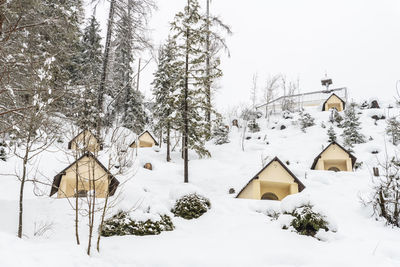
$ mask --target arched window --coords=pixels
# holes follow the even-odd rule
[[[263,200],[279,200],[277,196],[274,193],[268,192],[264,194],[263,194],[261,198]]]
[[[341,170],[339,168],[335,167],[331,167],[327,170],[331,171],[338,172]]]

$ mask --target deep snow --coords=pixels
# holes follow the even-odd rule
[[[172,219],[177,229],[154,236],[129,236],[102,238],[101,253],[94,252],[89,258],[85,251],[87,240],[86,218],[81,217],[81,246],[74,245],[74,213],[67,200],[35,195],[31,183],[25,188],[24,239],[16,238],[19,184],[15,177],[1,175],[0,186],[0,263],[0,267],[65,266],[222,266],[400,266],[400,254],[397,249],[400,242],[400,229],[392,228],[373,218],[371,209],[362,205],[360,199],[370,194],[372,166],[376,166],[377,157],[383,161],[385,152],[385,120],[378,121],[376,126],[370,117],[372,113],[382,112],[386,115],[398,115],[399,109],[363,110],[361,117],[363,132],[367,139],[371,136],[374,140],[354,147],[354,154],[363,164],[362,168],[352,173],[343,172],[315,171],[309,170],[313,160],[327,144],[327,135],[329,112],[321,112],[319,108],[308,108],[317,123],[304,134],[295,123],[296,115],[293,120],[285,120],[278,116],[271,119],[268,125],[264,118],[259,119],[262,131],[254,134],[246,133],[253,138],[245,141],[245,151],[241,150],[240,144],[242,129],[232,128],[230,134],[231,143],[217,146],[208,143],[213,158],[199,159],[193,152],[190,156],[190,185],[183,185],[183,165],[178,151],[172,153],[173,162],[165,162],[165,146],[158,152],[152,148],[142,148],[127,175],[116,177],[125,184],[118,189],[119,200],[110,215],[120,209],[145,209],[150,206],[152,213],[169,212],[176,198],[184,192],[196,191],[210,198],[212,206],[209,212],[196,220]],[[337,233],[327,233],[322,241],[281,229],[279,221],[271,220],[266,214],[268,210],[280,210],[281,203],[277,201],[263,201],[236,199],[228,191],[233,187],[237,192],[262,168],[262,158],[268,157],[266,163],[277,155],[283,162],[289,161],[289,167],[305,185],[306,189],[299,195],[310,199],[320,210],[324,212],[337,228]],[[68,141],[65,137],[64,143],[58,143],[39,157],[32,168],[40,171],[40,176],[50,179],[67,165],[70,160],[64,152]],[[15,173],[20,163],[11,157],[6,163],[0,162],[0,174]],[[53,223],[52,230],[41,236],[33,236],[35,224]],[[149,160],[153,166],[152,172],[141,167]],[[394,149],[388,141],[387,148],[389,156],[394,153]],[[282,130],[275,126],[283,123],[288,127]],[[41,186],[47,195],[51,188]],[[289,199],[283,201],[282,207],[289,204]],[[374,149],[379,151],[378,155],[370,154]],[[339,136],[340,129],[334,128]],[[322,129],[322,121],[327,127]]]

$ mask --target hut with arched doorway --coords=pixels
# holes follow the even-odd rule
[[[353,168],[356,162],[356,157],[354,156],[347,150],[336,142],[332,142],[315,158],[313,163],[311,169],[316,170],[320,170],[343,171],[353,171]]]
[[[334,108],[338,111],[343,111],[345,108],[345,101],[343,100],[338,96],[334,93],[323,103],[322,107],[322,111],[327,111]]]
[[[281,200],[288,195],[297,193],[302,191],[305,187],[299,179],[287,168],[285,164],[276,157],[271,161],[255,175],[239,193],[238,192],[237,198],[254,199]]]
[[[130,146],[131,148],[142,147],[149,147],[158,146],[159,144],[150,132],[146,130],[141,134],[138,136],[137,140],[133,141],[131,145]],[[137,143],[136,143],[138,140],[138,146]]]
[[[76,197],[84,197],[93,192],[97,198],[104,198],[108,195],[113,196],[119,184],[119,182],[92,153],[87,152],[59,173],[54,177],[50,195],[51,196],[57,193],[57,198]]]
[[[93,153],[98,152],[98,151],[103,149],[103,145],[102,144],[96,136],[89,130],[86,129],[82,131],[71,140],[68,144],[68,149],[69,149],[77,151],[89,151]]]

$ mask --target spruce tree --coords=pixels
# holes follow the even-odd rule
[[[102,62],[102,50],[99,24],[93,15],[89,20],[87,25],[84,29],[80,45],[80,52],[77,56],[77,60],[79,67],[78,72],[75,76],[78,89],[76,93],[74,102],[76,111],[75,116],[77,125],[82,128],[91,129],[91,130],[96,129],[98,119],[101,115],[102,111],[102,107],[99,107],[97,102],[98,90],[98,85],[100,81]]]
[[[144,98],[140,91],[134,90],[132,87],[127,93],[125,104],[125,108],[123,114],[123,119],[122,119],[124,127],[130,129],[136,133],[139,134],[145,129],[147,118],[144,108],[143,103]]]
[[[400,122],[395,118],[397,117],[393,117],[387,120],[387,122],[386,133],[390,136],[392,137],[392,143],[393,145],[397,145],[399,143],[400,139]]]
[[[331,126],[330,126],[327,132],[328,138],[328,142],[336,142],[337,138],[336,134],[333,127]]]
[[[359,117],[356,113],[356,107],[355,103],[351,103],[346,109],[343,124],[342,122],[343,130],[342,136],[344,139],[344,145],[348,147],[348,148],[352,148],[354,144],[366,143],[365,142],[365,137],[364,135],[360,133],[361,129],[361,122],[359,121]]]
[[[160,48],[158,59],[158,68],[154,75],[153,88],[153,94],[155,97],[155,102],[153,114],[157,121],[155,127],[161,134],[166,131],[167,155],[167,161],[171,161],[170,154],[170,137],[172,129],[176,128],[175,121],[179,107],[176,95],[179,94],[179,87],[181,82],[182,62],[177,62],[177,45],[174,39],[169,38],[164,46]]]
[[[183,137],[184,177],[184,182],[188,182],[188,150],[191,149],[195,150],[199,156],[210,156],[209,152],[205,147],[205,142],[209,135],[209,131],[207,131],[207,123],[204,117],[204,111],[207,110],[207,100],[204,94],[204,77],[202,74],[204,69],[205,55],[203,52],[205,31],[201,23],[203,18],[200,12],[200,7],[197,0],[188,0],[183,12],[177,13],[174,20],[171,24],[171,29],[173,33],[173,37],[176,41],[178,46],[178,61],[182,63],[183,77],[184,79],[181,85],[181,90],[179,96],[179,100],[181,107],[179,127]]]
[[[229,128],[224,124],[222,120],[222,116],[218,115],[216,120],[215,123],[213,131],[214,144],[219,145],[223,144],[228,143],[230,142],[229,137]]]
[[[315,125],[314,120],[314,119],[309,113],[302,111],[301,111],[299,115],[300,115],[300,126],[302,131],[305,132],[306,132],[306,128],[310,127],[314,125]]]
[[[144,130],[146,118],[143,105],[144,96],[134,87],[132,63],[134,62],[134,36],[132,12],[128,4],[128,10],[121,10],[120,18],[117,24],[115,42],[116,43],[113,67],[113,82],[108,93],[113,100],[112,105],[107,113],[106,124],[111,124],[114,118],[118,116],[118,114],[122,114],[122,121],[123,125],[138,134]]]

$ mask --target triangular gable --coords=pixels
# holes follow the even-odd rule
[[[119,182],[109,171],[92,153],[88,152],[82,155],[82,156],[72,163],[67,167],[60,172],[54,177],[50,195],[51,196],[58,192],[59,187],[61,182],[61,179],[65,172],[75,164],[85,157],[89,157],[93,158],[98,165],[107,173],[110,181],[108,190],[109,196],[113,196],[119,184]]]
[[[352,161],[352,166],[353,168],[357,159],[355,156],[350,153],[350,151],[349,151],[335,141],[333,141],[315,158],[313,163],[311,167],[311,169],[315,169],[315,167],[318,161],[321,157],[324,152],[330,147],[333,145],[336,145],[346,153],[348,154]]]
[[[88,131],[93,137],[99,145],[100,146],[100,150],[104,149],[103,148],[103,147],[99,140],[90,130],[86,129],[83,130],[75,136],[72,140],[68,142],[68,149],[71,149],[72,148],[72,144],[77,138],[83,134],[84,134],[85,131]]]
[[[332,93],[325,101],[322,106],[322,111],[325,111],[325,105],[329,100],[330,99],[334,96],[335,96],[341,101],[343,105],[343,109],[345,109],[345,101],[337,95],[334,93]]]
[[[301,192],[305,187],[303,183],[291,172],[281,160],[277,157],[274,158],[256,174],[241,190],[237,195],[236,198],[240,195],[243,191],[253,180],[258,179],[260,174],[274,162],[276,161],[285,169],[298,185],[299,192]]]
[[[138,136],[138,137],[137,139],[139,140],[141,136],[142,136],[146,133],[148,133],[150,136],[154,141],[155,145],[159,146],[157,145],[159,145],[158,143],[151,133],[147,130],[143,132]],[[130,146],[131,147],[135,145],[136,141],[135,139],[135,142],[134,140]]]

